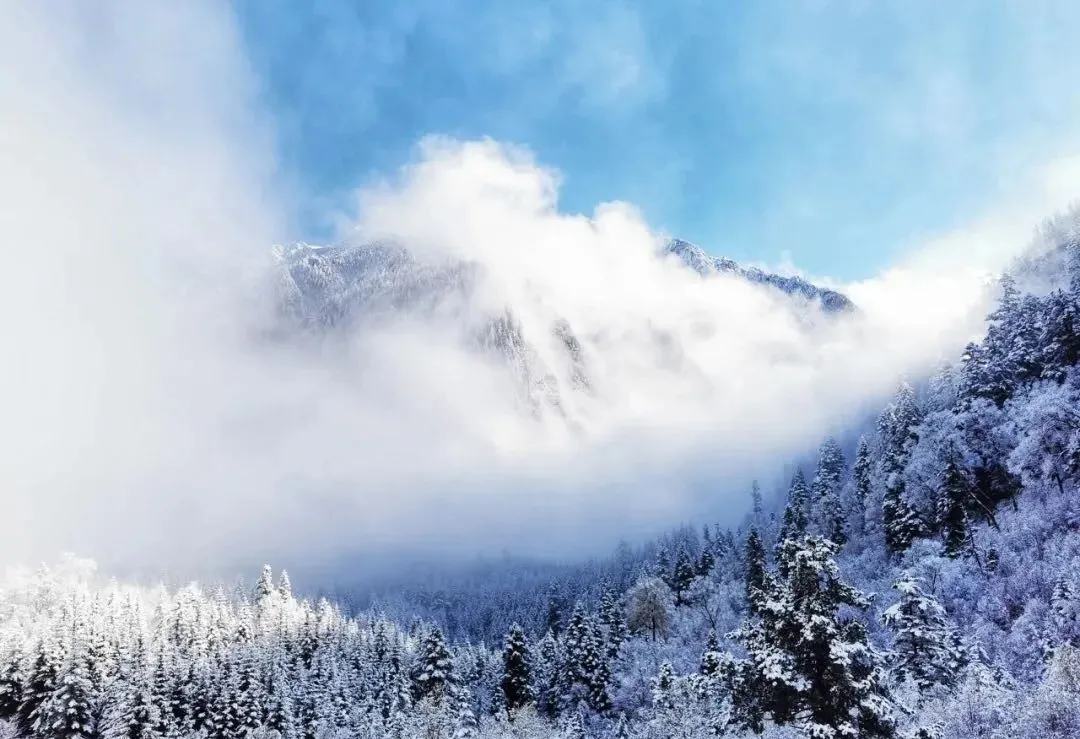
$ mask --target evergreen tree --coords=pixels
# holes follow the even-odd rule
[[[269,564],[263,566],[260,576],[253,591],[254,601],[257,605],[261,605],[275,593],[276,589],[273,583],[273,575],[271,567]]]
[[[719,644],[716,635],[715,631],[710,631],[707,641],[706,646],[701,658],[699,670],[700,674],[706,677],[712,678],[720,674],[723,666],[723,661],[721,657]]]
[[[712,548],[707,546],[703,548],[698,560],[697,569],[697,575],[700,577],[708,577],[712,572],[716,564],[715,556],[713,553]]]
[[[524,706],[532,703],[535,699],[532,684],[532,667],[531,652],[523,630],[519,625],[513,625],[507,636],[503,653],[503,671],[501,686],[506,708],[511,714]]]
[[[746,648],[747,658],[725,666],[736,722],[761,733],[766,718],[778,724],[796,724],[815,737],[891,737],[895,735],[891,704],[886,696],[879,657],[869,645],[864,625],[841,617],[841,608],[865,609],[868,604],[864,597],[840,579],[833,558],[837,545],[825,539],[809,536],[800,540],[788,539],[782,544],[778,558],[785,564],[782,578],[769,584],[770,594],[759,615],[752,616],[733,636]]]
[[[686,604],[686,600],[687,594],[694,580],[697,575],[689,555],[684,548],[679,551],[672,580],[672,590],[675,596],[677,606]]]
[[[57,689],[61,667],[61,657],[59,647],[52,639],[50,634],[40,636],[35,646],[34,657],[29,669],[28,680],[21,690],[21,700],[15,725],[23,736],[28,736],[35,731],[35,726],[41,720],[43,707]]]
[[[620,650],[627,637],[627,627],[620,602],[614,593],[606,591],[601,603],[600,619],[605,638],[606,648],[605,652],[609,662],[614,663],[618,658]]]
[[[904,472],[912,451],[918,440],[916,429],[921,420],[921,413],[916,403],[913,390],[905,383],[899,389],[893,401],[879,419],[879,433],[882,439],[883,450],[880,462],[884,491],[882,498],[882,517],[886,547],[890,554],[897,555],[907,550],[916,537],[922,533],[922,525],[916,511],[906,500]]]
[[[673,667],[669,661],[664,661],[661,665],[658,674],[653,683],[652,699],[654,708],[662,711],[669,710],[674,707],[672,694],[675,680]]]
[[[797,469],[790,485],[787,503],[783,516],[777,547],[778,549],[787,538],[800,538],[806,531],[808,523],[808,513],[807,509],[809,496],[807,485],[801,469]]]
[[[746,597],[748,609],[752,614],[757,612],[764,606],[766,573],[765,549],[760,537],[756,528],[751,528],[747,538],[746,547]]]
[[[539,714],[553,720],[558,713],[566,687],[564,679],[567,673],[564,663],[564,657],[561,646],[550,631],[538,642],[534,664],[537,707]]]
[[[551,632],[556,637],[560,634],[562,627],[565,608],[565,599],[559,592],[557,587],[553,584],[549,589],[548,600],[548,606],[545,624],[546,630]]]
[[[111,686],[103,718],[101,734],[104,739],[162,739],[157,729],[160,724],[160,709],[153,699],[148,681],[137,678],[133,681],[130,677],[126,676],[119,679]]]
[[[0,668],[0,720],[12,720],[17,716],[22,699],[22,684],[23,678],[21,666],[23,658],[22,650],[18,646],[14,646],[4,658]]]
[[[846,468],[846,462],[842,451],[836,440],[830,437],[821,446],[818,467],[812,484],[812,497],[814,502],[817,526],[819,533],[841,546],[846,542],[846,520],[840,494]]]
[[[34,736],[43,739],[80,739],[89,737],[97,730],[91,724],[93,714],[92,701],[92,685],[85,655],[81,649],[75,649],[57,676],[57,685],[37,709],[33,728]]]
[[[570,688],[567,697],[571,707],[586,707],[598,713],[604,713],[611,708],[609,693],[610,670],[597,634],[598,628],[580,603],[575,608],[567,627],[565,638],[566,646],[566,676],[565,683]]]
[[[265,727],[279,733],[281,739],[295,739],[297,732],[296,720],[292,690],[285,666],[281,659],[274,659],[267,673],[265,713]]]
[[[954,461],[950,459],[946,466],[941,490],[939,491],[937,505],[939,522],[943,536],[946,554],[952,558],[964,553],[968,548],[970,537],[968,515],[968,489],[966,480]]]
[[[282,596],[283,600],[289,600],[293,598],[292,586],[290,578],[286,570],[283,569],[280,574],[277,589],[278,593]]]
[[[855,459],[852,470],[852,476],[854,499],[854,508],[857,513],[856,520],[863,522],[867,505],[871,498],[872,490],[872,475],[873,467],[869,444],[865,436],[861,436],[858,442]]]
[[[448,650],[441,630],[435,628],[428,633],[422,645],[418,669],[414,677],[414,691],[417,701],[428,697],[438,704],[446,695],[453,678],[453,667],[452,658]]]
[[[958,675],[967,660],[955,630],[949,624],[943,608],[935,598],[924,591],[920,582],[908,572],[893,586],[900,594],[900,600],[882,614],[883,622],[895,633],[891,662],[894,672],[901,678],[911,678],[923,693],[939,686],[950,687],[954,685]]]
[[[460,691],[458,698],[458,708],[453,735],[453,739],[474,739],[478,734],[478,722],[475,714],[472,710],[466,691]]]

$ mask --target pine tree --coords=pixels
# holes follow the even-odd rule
[[[91,724],[92,714],[92,685],[88,666],[83,651],[75,648],[58,675],[56,687],[38,708],[33,728],[34,736],[43,739],[78,739],[88,737],[95,731]]]
[[[732,662],[724,668],[733,702],[733,719],[760,734],[767,718],[777,724],[795,724],[814,737],[895,737],[891,703],[886,696],[880,658],[869,645],[864,625],[841,617],[841,608],[865,609],[869,601],[840,579],[833,557],[838,546],[829,540],[810,536],[800,540],[788,539],[782,544],[778,557],[784,564],[782,577],[768,585],[770,592],[760,615],[750,617],[733,635],[747,650],[747,659]]]
[[[674,673],[672,665],[669,661],[664,661],[661,665],[658,674],[653,683],[652,698],[654,708],[661,710],[670,710],[673,706],[672,692],[674,685]]]
[[[17,717],[22,698],[22,682],[23,678],[21,666],[23,655],[20,647],[16,644],[3,659],[0,669],[0,720],[11,720]]]
[[[468,697],[468,691],[460,690],[458,697],[458,706],[456,719],[454,727],[453,739],[472,739],[478,735],[478,722],[476,716],[471,707]]]
[[[911,452],[918,440],[916,429],[921,420],[921,414],[916,403],[913,390],[905,382],[898,391],[893,401],[879,419],[879,432],[882,439],[883,451],[880,463],[884,486],[882,501],[882,516],[886,547],[890,554],[897,555],[903,553],[922,532],[922,524],[914,508],[906,501],[904,474]]]
[[[777,545],[778,549],[787,538],[800,538],[806,531],[808,523],[808,514],[807,510],[809,493],[805,479],[801,470],[796,470],[792,480],[784,513]]]
[[[43,708],[58,686],[61,667],[61,657],[58,646],[52,639],[50,634],[45,634],[39,638],[35,647],[33,661],[29,669],[29,678],[21,691],[21,702],[15,724],[22,736],[30,736],[35,730],[35,726],[41,718]]]
[[[567,671],[564,664],[565,660],[560,643],[549,630],[538,644],[534,664],[537,708],[540,714],[550,719],[554,719],[563,700],[566,685],[564,681]]]
[[[870,500],[872,491],[872,475],[873,467],[869,444],[865,436],[861,436],[858,442],[855,459],[852,470],[852,476],[854,492],[854,508],[857,513],[856,520],[863,521],[867,505]]]
[[[179,728],[174,721],[174,715],[172,701],[177,686],[173,676],[172,665],[164,650],[165,645],[163,641],[159,641],[150,677],[150,689],[153,702],[158,709],[156,713],[157,723],[154,727],[154,731],[159,735],[165,737],[174,737],[179,736]]]
[[[289,600],[293,598],[293,592],[290,578],[286,570],[283,569],[280,574],[277,589],[283,600]]]
[[[696,572],[689,555],[684,548],[679,551],[676,562],[673,578],[672,589],[675,595],[676,605],[684,605],[686,602],[686,596],[696,576]]]
[[[557,637],[561,631],[565,608],[565,600],[558,590],[554,583],[549,590],[548,599],[548,607],[545,624],[547,630]]]
[[[656,574],[668,587],[674,591],[674,567],[672,562],[670,550],[666,542],[661,542],[658,547],[656,555],[655,568]]]
[[[842,451],[836,440],[830,437],[821,445],[818,468],[812,484],[812,498],[814,502],[817,525],[820,534],[842,546],[846,541],[846,520],[840,494],[846,468],[846,462]]]
[[[501,683],[502,692],[505,697],[506,708],[511,714],[524,706],[532,703],[535,699],[532,684],[532,667],[531,652],[523,629],[515,624],[508,633],[503,653],[503,673]]]
[[[920,582],[907,572],[893,587],[900,593],[900,600],[882,614],[883,622],[895,633],[891,662],[894,671],[899,677],[912,679],[922,692],[926,692],[937,686],[952,687],[966,661],[965,655],[955,631],[949,624],[944,610],[936,598],[924,591]]]
[[[627,633],[627,627],[621,604],[614,593],[607,591],[604,596],[601,603],[600,618],[601,624],[605,638],[605,653],[609,661],[613,663],[617,660],[622,646],[626,639]]]
[[[163,739],[157,729],[160,724],[160,709],[153,699],[148,681],[136,678],[133,682],[127,675],[118,680],[111,686],[103,718],[101,734],[104,739]]]
[[[956,557],[964,553],[969,547],[968,489],[966,480],[954,461],[950,460],[947,464],[944,474],[942,487],[938,494],[937,507],[938,518],[942,531],[946,554],[951,557]]]
[[[747,538],[746,547],[746,591],[747,607],[751,613],[756,613],[764,606],[766,571],[765,550],[760,537],[756,528],[751,528]]]
[[[417,701],[428,697],[438,704],[445,697],[453,679],[453,667],[452,658],[447,648],[442,631],[436,628],[430,631],[424,641],[421,649],[419,666],[414,679],[414,691]]]
[[[712,572],[716,565],[716,561],[711,547],[705,546],[702,550],[697,563],[697,575],[700,577],[708,577]]]
[[[759,524],[763,515],[763,499],[760,486],[757,480],[753,480],[751,487],[752,517],[755,523]]]
[[[882,501],[882,519],[884,528],[886,549],[891,555],[899,555],[906,551],[922,532],[921,522],[912,506],[905,502],[902,495],[903,486],[887,486]]]
[[[598,630],[580,602],[575,608],[567,628],[565,637],[566,649],[566,683],[569,687],[568,697],[571,706],[587,707],[598,713],[604,713],[611,708],[609,693],[610,669],[597,634]]]
[[[265,724],[267,728],[277,732],[282,739],[295,739],[297,733],[294,700],[287,672],[283,660],[275,655],[267,673],[265,712]]]
[[[699,669],[700,674],[706,677],[712,678],[720,674],[723,664],[721,657],[719,645],[715,631],[710,631],[707,641],[706,646],[701,658]]]
[[[257,605],[261,605],[271,597],[276,591],[273,581],[273,575],[271,567],[269,564],[263,566],[260,576],[253,591],[254,601]]]

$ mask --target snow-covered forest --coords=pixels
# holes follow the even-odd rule
[[[74,558],[34,571],[11,571],[0,589],[0,714],[7,735],[40,739],[315,738],[330,737],[793,737],[1044,738],[1080,736],[1080,273],[1080,218],[1075,214],[1050,222],[1030,253],[1000,280],[1000,301],[987,319],[985,336],[932,376],[905,382],[852,449],[826,437],[816,461],[797,469],[785,491],[747,490],[745,521],[737,527],[698,525],[578,568],[542,568],[519,579],[521,591],[465,588],[453,603],[423,604],[422,592],[362,609],[296,596],[286,573],[265,568],[253,588],[119,584]]]

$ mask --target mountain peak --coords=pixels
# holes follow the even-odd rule
[[[685,264],[703,277],[723,273],[736,275],[753,283],[772,287],[788,295],[819,303],[824,311],[832,313],[846,312],[855,309],[852,301],[843,294],[830,289],[817,286],[798,276],[784,276],[767,272],[755,267],[744,267],[730,258],[712,256],[699,246],[681,239],[674,238],[665,243],[664,252],[676,256]]]

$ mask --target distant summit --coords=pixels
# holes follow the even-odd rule
[[[752,267],[745,267],[728,258],[709,255],[704,249],[692,243],[679,239],[671,239],[664,248],[666,253],[676,255],[688,266],[703,276],[721,273],[738,275],[753,283],[771,286],[786,294],[803,298],[809,301],[818,301],[826,312],[844,312],[854,309],[854,304],[846,296],[833,290],[817,286],[799,277],[777,275]]]
[[[401,245],[369,242],[328,246],[300,244],[274,247],[280,310],[286,336],[295,331],[321,333],[342,329],[363,330],[405,320],[411,327],[427,326],[442,338],[457,342],[466,351],[488,357],[512,374],[522,408],[536,416],[552,414],[570,422],[586,416],[596,390],[603,394],[610,369],[626,358],[612,353],[611,336],[630,331],[644,360],[665,377],[707,384],[707,374],[695,364],[679,326],[660,326],[647,319],[631,326],[577,325],[562,312],[567,306],[525,293],[505,304],[489,301],[486,282],[494,278],[483,262],[416,254]],[[854,309],[851,301],[839,293],[815,286],[800,278],[779,276],[710,256],[693,244],[675,239],[659,249],[658,260],[673,254],[703,277],[721,273],[733,274],[765,289],[777,291],[800,325],[813,326],[813,314],[832,316]]]

